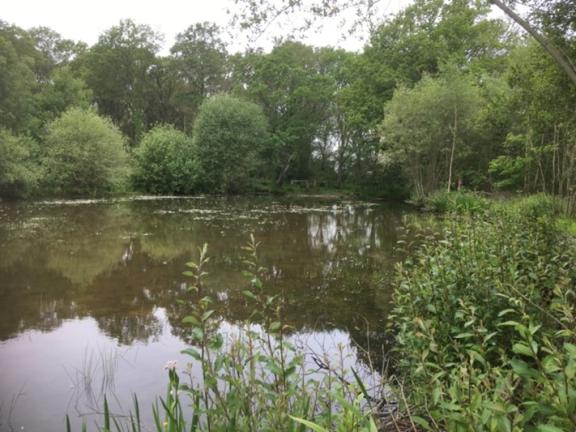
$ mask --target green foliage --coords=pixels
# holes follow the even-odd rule
[[[225,95],[209,98],[201,107],[194,125],[194,132],[193,137],[198,167],[198,180],[200,189],[215,193],[237,193],[248,189],[258,167],[261,162],[260,155],[264,147],[269,141],[268,123],[261,109],[255,104]]]
[[[269,184],[268,190],[280,188],[294,180],[321,187],[351,189],[364,196],[400,197],[409,192],[419,199],[445,185],[447,190],[464,185],[467,189],[542,192],[571,197],[576,183],[576,122],[573,113],[576,102],[576,87],[539,45],[507,30],[504,21],[490,17],[490,1],[416,0],[372,29],[369,42],[361,54],[333,48],[316,48],[293,40],[281,41],[268,53],[255,49],[229,56],[224,37],[215,23],[197,23],[178,34],[169,55],[160,55],[162,36],[149,27],[125,19],[104,32],[92,47],[68,40],[44,26],[25,30],[0,21],[0,125],[15,134],[33,137],[42,146],[48,124],[69,108],[95,106],[98,112],[107,117],[127,136],[130,146],[136,146],[152,125],[167,124],[189,134],[204,100],[224,91],[259,104],[269,124],[270,139],[236,163],[233,156],[217,151],[203,154],[198,186],[206,193],[253,191],[252,182]],[[562,1],[518,0],[532,11],[527,20],[569,59],[576,55],[576,40],[573,36],[574,7]],[[304,8],[303,1],[254,2],[237,0],[235,18],[247,26],[265,26],[268,19]],[[342,0],[333,2],[317,2],[305,11],[315,17],[332,18],[351,7],[357,11],[359,25],[379,2]],[[155,193],[192,190],[189,184],[175,186],[173,178],[166,178],[163,187],[154,186]]]
[[[40,175],[40,168],[37,162],[38,145],[34,140],[28,137],[16,136],[4,129],[0,129],[0,197],[11,198],[20,198],[25,197],[35,191]]]
[[[133,175],[133,183],[138,190],[156,194],[184,194],[192,192],[195,186],[195,178],[196,170],[192,140],[182,132],[171,126],[156,126],[146,134],[145,134],[139,146],[135,149],[134,154],[135,165]]]
[[[178,92],[174,101],[179,113],[179,122],[185,132],[191,130],[194,119],[202,102],[209,96],[217,94],[225,89],[227,66],[227,53],[225,45],[220,36],[220,28],[213,23],[203,22],[190,26],[184,32],[177,34],[175,43],[170,50],[173,56],[173,62],[172,67],[179,77],[178,84]]]
[[[83,80],[76,76],[69,67],[61,67],[53,71],[49,80],[43,84],[41,91],[35,95],[34,106],[34,117],[31,119],[28,127],[33,135],[37,137],[43,138],[47,124],[57,118],[69,108],[74,107],[86,109],[89,108],[92,93],[87,87]]]
[[[566,214],[566,202],[562,199],[555,196],[544,194],[537,194],[510,200],[499,204],[504,211],[510,212],[529,219],[538,220],[561,217]]]
[[[460,164],[461,157],[471,150],[478,132],[476,126],[480,107],[483,102],[477,87],[471,78],[454,71],[449,70],[439,78],[426,77],[413,88],[402,87],[396,91],[391,101],[386,104],[385,117],[380,130],[384,145],[383,163],[400,163],[404,167],[407,177],[413,186],[416,194],[422,196],[438,188],[443,184],[454,182],[463,173]],[[451,176],[453,166],[454,176]]]
[[[474,214],[481,213],[487,210],[490,204],[488,200],[484,198],[475,192],[463,191],[448,192],[444,191],[438,191],[425,198],[424,202],[425,206],[434,211],[441,213]]]
[[[276,46],[269,55],[250,53],[237,61],[236,92],[258,103],[262,108],[269,121],[272,135],[271,145],[267,150],[266,155],[272,165],[268,169],[268,174],[280,184],[287,180],[308,180],[311,176],[312,153],[314,139],[320,136],[320,127],[328,120],[330,107],[335,89],[334,80],[322,67],[322,55],[311,47],[299,42],[289,41]]]
[[[23,130],[31,113],[33,94],[37,87],[34,73],[35,55],[32,39],[25,31],[14,26],[10,26],[0,20],[0,126],[18,132]]]
[[[156,53],[159,49],[161,37],[152,30],[150,26],[137,24],[130,20],[123,20],[117,25],[112,27],[101,35],[97,43],[78,60],[83,67],[84,77],[87,84],[92,91],[100,113],[111,118],[129,139],[132,144],[138,143],[148,124],[147,112],[151,105],[159,102],[147,97],[152,81],[151,72],[155,69],[156,59]]]
[[[408,401],[412,412],[424,420],[420,424],[427,430],[468,431],[485,430],[492,431],[571,430],[576,427],[576,336],[573,324],[576,317],[575,274],[573,264],[576,254],[574,243],[556,230],[550,216],[534,218],[514,209],[498,208],[476,217],[452,217],[446,220],[439,236],[424,239],[418,249],[398,267],[394,311],[390,321],[396,332],[396,356],[399,372],[410,390]],[[542,198],[519,207],[541,208]]]
[[[520,157],[514,157],[506,155],[501,155],[491,161],[489,165],[489,172],[495,177],[494,181],[494,185],[497,189],[506,190],[517,190],[522,188],[525,176],[527,163],[526,158]]]
[[[55,195],[78,196],[96,196],[119,191],[124,188],[127,174],[127,157],[124,148],[124,139],[116,127],[108,120],[100,117],[92,111],[72,108],[49,125],[45,145],[45,155],[43,161],[43,165],[45,172],[43,183],[46,192]]]

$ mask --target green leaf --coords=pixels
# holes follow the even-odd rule
[[[547,425],[539,425],[537,426],[537,430],[541,432],[564,432],[564,429],[559,428],[553,425],[545,424]]]
[[[504,310],[503,310],[498,313],[498,317],[501,317],[509,313],[515,312],[515,310],[513,309],[506,309]]]
[[[196,349],[192,348],[188,348],[183,350],[180,353],[188,355],[199,361],[201,361],[201,355]]]
[[[187,316],[182,319],[182,323],[187,324],[191,324],[197,326],[201,325],[200,324],[196,317],[190,315],[188,316]]]
[[[296,417],[290,416],[291,419],[306,426],[316,432],[329,432],[329,431],[314,423],[307,420]]]
[[[432,428],[428,421],[421,417],[417,416],[412,416],[411,418],[414,423],[422,427],[426,430],[432,430]]]
[[[252,292],[248,290],[244,290],[243,292],[242,290],[242,294],[247,297],[253,300],[258,301],[258,298]]]
[[[371,416],[370,421],[369,428],[369,432],[378,432],[378,429],[375,422],[373,418]]]
[[[204,312],[202,316],[202,321],[205,321],[209,319],[211,315],[215,312],[214,310],[210,310],[205,312]]]
[[[475,334],[466,332],[467,333],[461,333],[455,336],[454,337],[454,338],[459,339],[469,338],[475,336],[473,335]]]
[[[537,376],[537,371],[530,367],[525,361],[517,359],[511,359],[510,363],[514,372],[519,376],[523,378],[532,378]]]
[[[512,350],[514,353],[524,355],[529,357],[533,357],[534,355],[531,349],[526,345],[522,343],[517,343],[513,345]]]

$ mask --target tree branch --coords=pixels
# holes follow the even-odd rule
[[[534,38],[564,71],[575,86],[576,86],[576,69],[568,58],[552,43],[512,9],[500,0],[488,0],[499,8],[511,18]]]

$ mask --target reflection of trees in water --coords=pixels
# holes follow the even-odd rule
[[[233,323],[248,320],[252,311],[251,305],[241,293],[248,284],[241,275],[243,254],[240,247],[247,242],[248,233],[253,231],[262,245],[260,249],[261,264],[275,271],[266,288],[273,294],[280,294],[283,300],[283,319],[297,332],[337,329],[347,330],[362,345],[366,345],[366,322],[377,341],[382,333],[388,302],[386,282],[375,278],[383,268],[390,267],[398,217],[397,213],[348,205],[308,209],[288,204],[275,204],[268,207],[249,203],[239,207],[226,200],[220,209],[210,210],[211,203],[177,201],[45,208],[18,217],[24,228],[31,219],[38,221],[31,232],[0,231],[0,239],[6,247],[0,252],[0,280],[8,282],[0,284],[1,340],[30,328],[47,331],[60,325],[63,319],[93,316],[104,333],[124,344],[153,337],[163,331],[153,312],[156,307],[164,307],[173,332],[184,339],[189,329],[180,322],[189,312],[189,306],[177,301],[196,302],[199,298],[186,290],[186,279],[181,274],[194,251],[205,242],[209,244],[210,264],[205,293],[213,297],[216,316]],[[45,219],[34,219],[39,212]]]

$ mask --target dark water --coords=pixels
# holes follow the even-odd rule
[[[390,300],[389,272],[394,261],[393,250],[403,214],[399,210],[369,203],[303,199],[286,200],[225,198],[188,198],[184,199],[146,199],[92,202],[80,201],[0,205],[0,430],[51,431],[64,430],[64,413],[94,424],[104,392],[112,398],[118,410],[129,408],[131,393],[138,393],[142,407],[149,407],[155,395],[163,394],[166,382],[163,367],[168,360],[189,361],[180,355],[189,329],[180,323],[188,311],[177,300],[195,301],[186,290],[185,263],[196,256],[199,247],[208,242],[210,259],[205,289],[214,299],[221,333],[231,332],[251,315],[251,309],[241,292],[247,287],[243,274],[244,246],[252,232],[260,243],[260,264],[270,269],[274,277],[266,288],[285,297],[285,321],[295,329],[290,337],[300,341],[303,350],[334,353],[338,346],[346,351],[349,364],[366,365],[368,353],[377,364],[382,357],[385,322]]]

